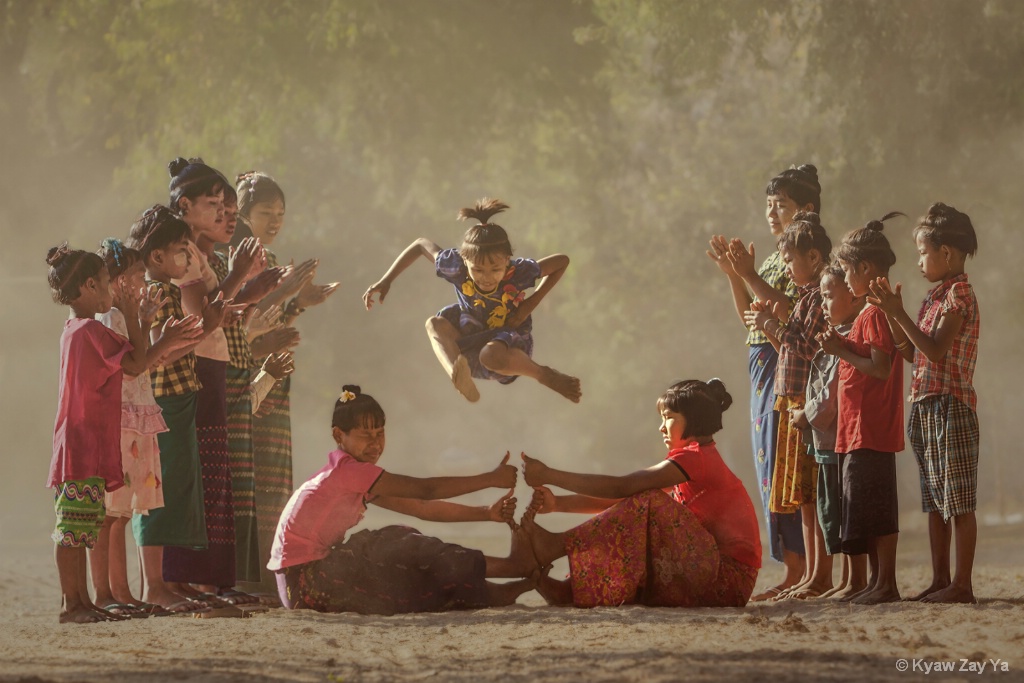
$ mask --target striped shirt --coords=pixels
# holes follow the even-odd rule
[[[938,285],[929,292],[922,304],[918,318],[918,326],[926,335],[933,335],[943,315],[955,311],[963,318],[963,323],[950,349],[939,363],[933,363],[920,351],[915,351],[909,401],[916,402],[930,396],[950,394],[975,411],[977,398],[973,383],[973,375],[976,364],[980,325],[980,314],[978,302],[972,286],[968,282],[968,275],[964,273]]]
[[[183,395],[200,390],[201,386],[195,371],[196,354],[192,351],[169,364],[157,366],[150,372],[154,397]],[[182,306],[180,287],[170,283],[155,281],[147,281],[147,285],[157,287],[164,293],[164,301],[155,318],[153,327],[158,329],[163,327],[166,321],[173,319],[183,319],[185,315]]]

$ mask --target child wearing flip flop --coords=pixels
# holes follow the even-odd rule
[[[60,623],[89,623],[124,619],[97,607],[89,596],[86,549],[95,545],[105,517],[104,493],[123,487],[120,445],[121,384],[123,370],[138,374],[146,368],[146,347],[138,317],[138,297],[124,296],[127,341],[93,318],[108,311],[113,303],[110,276],[102,259],[94,253],[70,249],[66,242],[49,250],[46,261],[49,266],[48,282],[55,302],[69,306],[72,316],[65,322],[60,344],[60,376],[58,407],[47,486],[55,489],[56,526],[52,536],[62,595]]]
[[[168,430],[160,409],[153,396],[148,367],[156,364],[162,356],[189,345],[203,332],[196,319],[192,324],[183,325],[177,322],[167,325],[160,340],[150,346],[146,334],[141,335],[146,349],[147,368],[138,374],[124,373],[121,392],[121,463],[125,486],[105,495],[106,517],[95,547],[88,552],[96,605],[106,610],[124,616],[139,616],[164,611],[160,606],[142,602],[133,597],[128,583],[125,538],[125,532],[134,512],[143,515],[164,505],[157,434]],[[106,238],[97,252],[105,263],[112,280],[113,304],[110,310],[96,317],[99,321],[127,340],[128,332],[124,311],[132,307],[125,297],[137,299],[144,286],[145,266],[138,251],[125,247],[118,239]],[[163,300],[159,290],[154,290],[143,297],[138,305],[138,319],[143,330],[149,330]]]
[[[473,379],[493,379],[507,385],[522,375],[528,376],[574,402],[579,402],[581,395],[580,380],[533,361],[532,312],[564,274],[569,264],[568,256],[556,254],[539,260],[512,258],[513,250],[506,232],[501,226],[489,222],[490,218],[509,207],[498,200],[484,198],[471,208],[462,208],[459,219],[474,219],[479,222],[468,230],[460,249],[443,249],[428,239],[419,238],[402,252],[380,280],[368,288],[362,297],[368,311],[372,306],[374,293],[383,302],[396,278],[421,256],[434,262],[437,275],[454,285],[459,300],[427,320],[426,327],[434,352],[458,391],[472,403],[480,399]],[[524,293],[539,280],[540,284],[530,297]]]

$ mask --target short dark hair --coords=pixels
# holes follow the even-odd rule
[[[929,207],[926,215],[920,219],[914,230],[915,237],[922,237],[935,247],[947,246],[955,248],[967,255],[972,256],[976,254],[978,247],[978,242],[974,227],[969,216],[943,203],[935,203]]]
[[[348,432],[357,427],[374,428],[380,428],[385,425],[386,417],[382,408],[372,396],[362,393],[359,385],[344,385],[341,395],[336,401],[332,418],[332,428],[336,427],[344,432]]]
[[[812,249],[817,250],[825,263],[829,260],[832,248],[832,243],[820,221],[818,213],[800,211],[795,214],[791,222],[777,240],[777,246],[780,250],[784,248],[806,254]]]
[[[68,305],[80,297],[80,289],[88,279],[97,277],[105,265],[103,259],[96,254],[87,251],[70,249],[66,241],[59,245],[48,250],[46,262],[50,267],[48,275],[48,282],[53,300],[57,303]]]
[[[821,207],[821,188],[818,178],[817,168],[809,163],[798,166],[793,166],[783,171],[770,180],[766,188],[766,195],[778,195],[783,194],[791,199],[800,207],[811,204],[815,213],[820,213]]]
[[[163,249],[172,244],[189,238],[191,234],[191,228],[168,207],[157,204],[149,209],[132,225],[129,236],[125,241],[125,246],[137,250],[144,262],[156,249]]]
[[[719,378],[712,378],[706,382],[693,379],[676,382],[667,389],[658,400],[659,408],[664,407],[683,416],[686,421],[686,428],[682,436],[687,438],[698,436],[710,436],[722,429],[722,414],[732,404],[732,398]]]

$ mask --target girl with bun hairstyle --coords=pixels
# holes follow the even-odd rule
[[[751,438],[755,468],[766,526],[771,557],[785,565],[786,572],[782,580],[753,597],[753,602],[773,598],[787,589],[810,578],[805,558],[801,513],[772,511],[771,499],[775,471],[779,420],[774,389],[778,352],[764,331],[747,327],[748,369],[751,386]],[[779,320],[787,320],[799,297],[798,289],[789,276],[780,251],[776,247],[757,268],[753,242],[746,246],[740,239],[716,235],[711,239],[708,254],[728,280],[736,312],[746,328],[746,315],[755,301]],[[778,241],[799,211],[821,213],[821,189],[815,165],[805,164],[785,170],[770,180],[766,188],[767,202],[765,215],[773,238]]]
[[[392,526],[345,535],[361,520],[369,504],[434,522],[493,521],[514,525],[512,519],[516,502],[511,493],[518,477],[506,454],[496,469],[478,475],[422,478],[390,473],[377,465],[385,447],[385,414],[378,402],[355,385],[346,385],[335,403],[331,434],[338,447],[328,455],[328,464],[295,491],[279,518],[268,568],[275,573],[282,604],[291,609],[378,614],[440,611],[508,605],[536,585],[531,578],[498,585],[485,579],[495,577],[528,577],[538,568],[522,530],[513,531],[511,554],[505,558],[484,557],[483,553],[426,536],[407,526]],[[473,507],[441,500],[488,488],[510,489],[491,506]]]
[[[365,291],[363,300],[367,310],[371,309],[376,293],[382,305],[396,277],[422,256],[434,264],[436,275],[454,285],[458,300],[427,320],[426,327],[434,352],[456,389],[470,402],[478,402],[480,394],[473,379],[492,379],[507,385],[522,375],[530,377],[576,403],[581,397],[580,380],[533,361],[532,312],[563,276],[569,264],[569,258],[561,253],[540,259],[512,258],[513,250],[505,229],[489,220],[509,207],[499,200],[485,198],[459,212],[459,219],[478,221],[467,231],[460,249],[443,249],[426,238],[417,239],[402,252],[383,276]],[[536,290],[527,298],[526,291],[536,285]]]
[[[558,581],[542,575],[537,588],[550,604],[570,604],[581,607],[633,604],[686,607],[713,606],[745,606],[753,590],[762,558],[758,525],[752,502],[743,485],[723,461],[712,436],[722,429],[722,414],[733,402],[721,380],[688,380],[672,384],[657,401],[663,440],[669,452],[665,459],[648,468],[621,476],[574,473],[550,468],[538,460],[522,455],[525,480],[536,491],[521,523],[530,540],[538,563],[544,566],[567,554],[571,571],[568,581]],[[550,512],[599,513],[592,519],[564,533],[550,533],[536,524],[535,515]],[[547,486],[553,485],[575,493],[556,497]]]
[[[60,377],[58,405],[47,485],[55,490],[54,505],[57,522],[51,537],[55,544],[54,554],[62,595],[60,623],[91,623],[125,618],[97,607],[89,596],[86,549],[95,547],[105,519],[105,492],[113,492],[124,486],[120,444],[122,373],[140,374],[146,369],[146,345],[138,315],[141,292],[128,292],[124,281],[118,285],[118,295],[123,299],[127,340],[103,325],[94,316],[107,313],[114,302],[110,275],[102,258],[94,253],[70,249],[66,242],[47,251],[46,263],[49,267],[48,281],[54,301],[70,307],[71,316],[64,324],[60,342]]]
[[[818,337],[823,351],[839,358],[838,414],[835,450],[840,459],[842,494],[841,544],[843,553],[850,555],[868,554],[870,574],[867,587],[857,593],[839,592],[833,596],[863,605],[898,601],[900,596],[896,580],[896,555],[899,528],[895,454],[904,449],[902,388],[904,368],[884,311],[868,302],[857,316],[845,339],[831,326]],[[870,294],[869,285],[878,278],[886,277],[896,258],[883,231],[885,221],[904,213],[892,212],[846,234],[836,252],[836,259],[844,271],[846,284],[856,298]]]
[[[977,252],[977,237],[969,216],[943,203],[932,204],[914,231],[921,273],[929,282],[937,283],[922,303],[916,324],[903,307],[900,283],[893,290],[885,277],[872,281],[868,301],[884,310],[900,353],[913,367],[910,400],[912,407],[907,432],[919,466],[923,509],[928,514],[933,573],[931,585],[911,599],[929,602],[976,602],[971,581],[977,534],[975,514],[980,433],[976,411],[977,398],[973,383],[980,327],[980,314],[977,298],[965,272],[965,260]],[[953,527],[957,531],[955,576],[950,577],[950,549]]]

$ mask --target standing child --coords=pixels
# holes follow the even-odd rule
[[[901,286],[890,289],[887,279],[873,281],[868,301],[885,310],[902,357],[914,365],[910,396],[912,406],[908,434],[920,468],[923,510],[929,515],[929,532],[933,570],[932,585],[911,599],[929,602],[975,602],[972,584],[972,570],[977,536],[976,505],[979,434],[973,378],[981,320],[977,299],[964,271],[966,258],[977,253],[977,237],[969,216],[939,202],[931,206],[914,231],[922,275],[930,282],[939,283],[925,298],[915,324],[902,305]],[[956,530],[956,573],[950,579],[950,552],[952,525]]]
[[[816,213],[799,212],[778,239],[778,249],[791,282],[797,286],[800,298],[786,322],[781,320],[761,302],[754,302],[745,318],[751,330],[762,330],[779,349],[774,386],[779,424],[770,503],[772,513],[800,512],[805,550],[804,580],[783,592],[779,597],[813,598],[832,588],[832,562],[826,552],[815,509],[817,462],[807,451],[803,433],[806,425],[803,415],[804,401],[811,361],[819,347],[814,338],[826,329],[819,283],[820,274],[830,257],[832,244]]]
[[[90,567],[97,605],[115,613],[130,616],[164,612],[162,607],[135,600],[128,585],[125,530],[133,514],[147,515],[150,510],[164,507],[157,434],[168,430],[153,396],[148,368],[156,364],[162,356],[194,343],[203,330],[195,318],[188,321],[170,321],[164,326],[161,338],[151,346],[145,332],[141,336],[148,367],[136,375],[124,371],[122,386],[120,449],[124,486],[105,495],[106,517],[96,545],[89,553]],[[136,305],[130,299],[137,300],[144,286],[145,267],[138,251],[126,247],[118,240],[109,237],[101,245],[99,252],[112,279],[113,305],[107,312],[97,316],[98,320],[122,337],[128,339],[128,329],[124,312]],[[142,330],[150,329],[162,301],[157,289],[138,303],[139,319]]]
[[[200,387],[195,368],[195,344],[166,355],[151,373],[153,393],[169,430],[158,435],[165,506],[144,515],[133,515],[133,529],[142,557],[145,601],[158,604],[174,612],[192,612],[205,608],[205,604],[188,599],[165,582],[163,568],[164,546],[203,549],[208,546],[203,500],[203,483],[198,450],[196,427],[197,393]],[[168,321],[185,319],[180,290],[172,281],[185,275],[189,267],[189,226],[165,206],[157,205],[150,209],[133,225],[126,245],[139,251],[145,266],[150,289],[162,292],[163,302],[154,321],[154,330]],[[221,325],[228,305],[219,297],[202,307],[203,340]]]
[[[70,306],[71,312],[61,337],[60,380],[58,406],[47,486],[55,489],[56,526],[52,536],[62,595],[61,623],[90,623],[124,618],[97,608],[89,597],[86,548],[94,548],[105,517],[104,495],[123,486],[120,445],[121,391],[123,370],[139,373],[145,369],[145,345],[138,319],[138,296],[124,296],[128,341],[96,321],[94,316],[108,312],[112,303],[110,276],[101,258],[93,253],[69,249],[66,243],[50,249],[46,260],[49,267],[48,282],[55,302]]]
[[[751,440],[756,474],[766,526],[771,557],[785,566],[785,575],[779,583],[756,594],[750,601],[758,601],[776,597],[784,590],[800,582],[805,566],[800,514],[771,512],[770,500],[775,466],[779,415],[775,409],[774,382],[777,352],[763,331],[747,329],[748,369],[751,389],[750,400]],[[709,256],[728,279],[736,312],[745,326],[745,315],[754,300],[762,302],[768,309],[789,312],[798,297],[797,288],[790,280],[780,254],[777,248],[756,268],[753,243],[746,247],[737,239],[727,240],[723,235],[715,235],[710,242]],[[765,215],[772,235],[777,240],[799,211],[820,213],[821,189],[815,166],[807,164],[785,170],[770,180],[766,188],[767,202]]]
[[[476,219],[478,223],[468,230],[460,249],[443,249],[426,238],[419,238],[403,251],[379,281],[369,287],[362,297],[368,311],[372,306],[374,294],[383,302],[396,278],[421,256],[434,262],[437,275],[454,285],[459,300],[427,320],[426,327],[435,354],[458,391],[471,403],[480,399],[473,378],[497,380],[500,384],[509,384],[522,375],[529,376],[574,402],[579,402],[581,395],[580,380],[533,361],[532,312],[561,278],[569,265],[569,258],[559,253],[539,260],[512,258],[513,250],[506,232],[501,226],[488,222],[492,216],[509,208],[498,200],[485,198],[459,212],[459,219]],[[528,298],[524,292],[536,284],[538,279],[542,282]]]
[[[839,413],[835,451],[840,454],[843,488],[842,513],[842,547],[844,553],[855,555],[868,552],[872,575],[867,587],[850,599],[859,604],[874,604],[900,600],[896,578],[896,554],[898,539],[898,506],[895,453],[903,450],[902,364],[883,311],[874,305],[866,305],[858,316],[845,340],[831,327],[819,337],[823,350],[839,357]],[[902,213],[893,212],[845,235],[836,257],[844,272],[847,285],[855,296],[867,296],[871,280],[886,276],[896,257],[883,233],[883,222]]]
[[[835,451],[838,411],[839,358],[819,349],[812,361],[809,375],[804,408],[804,418],[811,432],[812,451],[818,466],[816,497],[818,523],[825,552],[831,557],[842,552],[841,529],[842,512],[841,508],[842,494],[839,458]],[[828,323],[842,336],[846,336],[865,303],[863,297],[855,297],[846,284],[845,275],[840,266],[833,262],[822,271],[820,281],[822,305]],[[842,576],[839,585],[822,593],[821,597],[833,597],[840,599],[852,596],[866,587],[866,556],[843,554]]]

